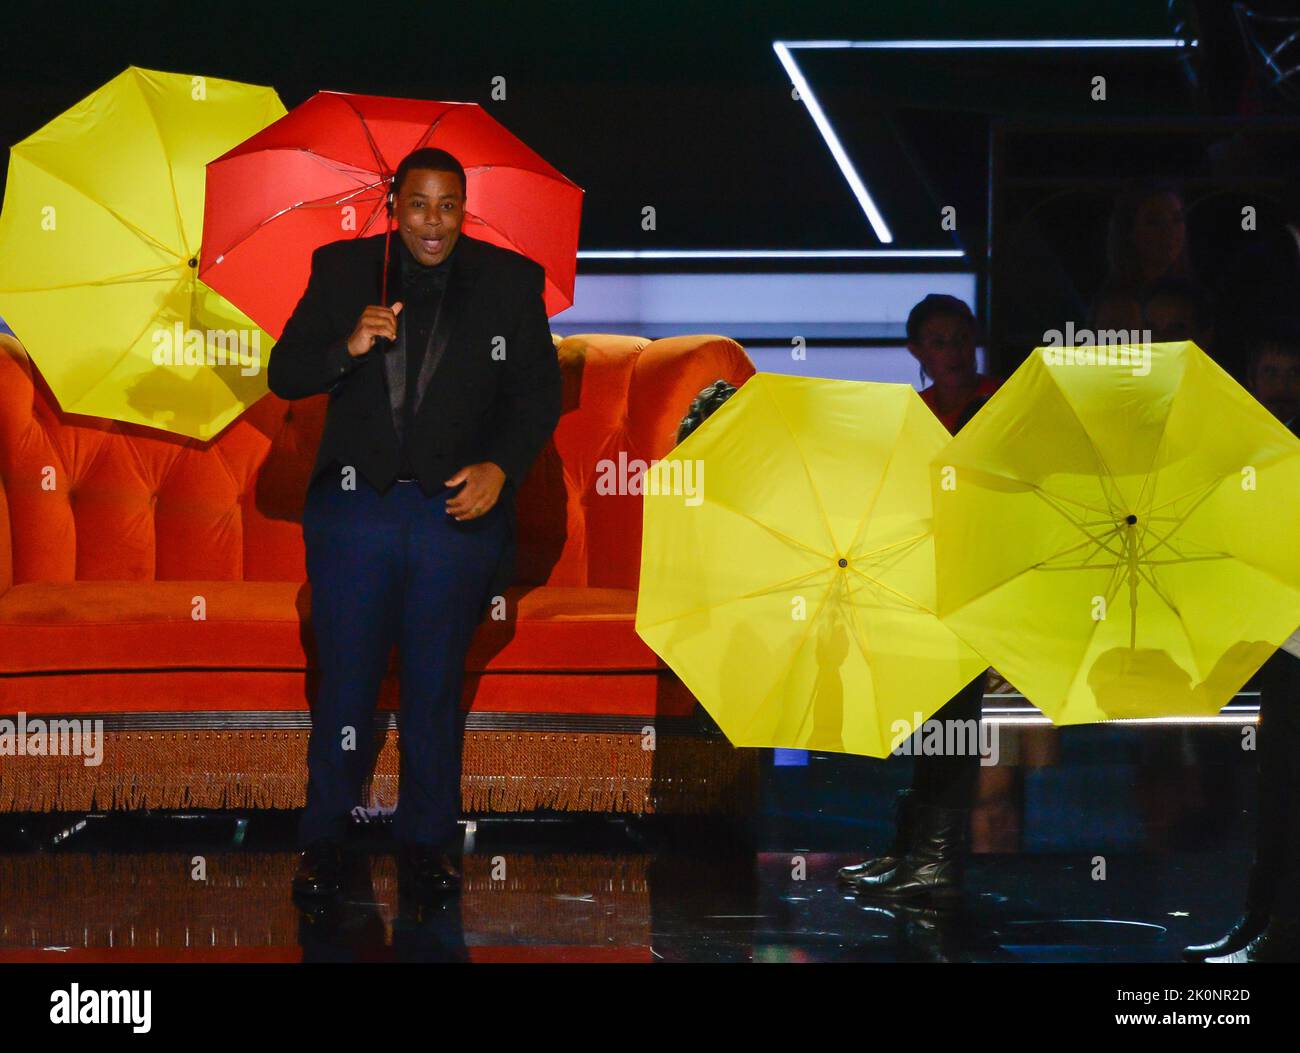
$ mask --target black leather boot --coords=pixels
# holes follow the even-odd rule
[[[920,805],[915,810],[915,826],[911,845],[894,870],[888,874],[864,878],[855,884],[856,891],[864,895],[893,899],[928,898],[934,900],[944,900],[960,896],[969,810]]]
[[[1225,935],[1210,943],[1188,946],[1182,952],[1184,960],[1191,962],[1202,962],[1213,957],[1229,955],[1241,950],[1264,931],[1268,923],[1272,899],[1271,892],[1263,870],[1258,863],[1252,868],[1246,902],[1245,912]]]
[[[292,886],[294,895],[308,899],[317,899],[337,896],[340,890],[343,865],[343,846],[341,841],[333,838],[323,838],[312,843],[302,852],[297,872],[293,880]]]
[[[898,936],[901,960],[940,963],[965,961],[958,938],[959,920],[959,904],[949,904],[938,906],[927,904],[897,904],[892,907],[900,923]]]
[[[1243,963],[1300,963],[1300,922],[1275,918],[1269,920],[1263,931],[1242,948],[1230,954],[1206,958],[1206,964]]]
[[[1267,925],[1267,917],[1248,912],[1239,919],[1226,934],[1215,941],[1206,944],[1187,946],[1182,953],[1184,959],[1191,962],[1202,962],[1214,957],[1232,954],[1243,949],[1264,931]]]
[[[402,843],[399,850],[399,884],[405,885],[418,894],[446,894],[458,892],[461,886],[461,874],[457,863],[450,854],[440,851],[434,846],[416,843]]]
[[[903,789],[895,795],[895,832],[892,844],[885,854],[870,858],[860,863],[840,868],[838,872],[839,881],[854,886],[862,878],[881,875],[892,872],[906,851],[911,839],[913,826],[913,790]]]

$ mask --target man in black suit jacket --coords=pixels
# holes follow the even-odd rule
[[[543,302],[543,268],[524,256],[460,233],[465,207],[465,173],[454,157],[442,150],[419,149],[403,161],[395,174],[388,204],[395,221],[386,288],[400,290],[391,307],[383,302],[385,235],[330,243],[313,253],[310,281],[269,360],[268,387],[286,400],[328,393],[331,399],[302,517],[320,674],[308,755],[309,786],[299,837],[303,853],[294,889],[305,896],[337,892],[344,834],[372,757],[369,730],[392,644],[401,651],[400,790],[394,828],[417,878],[441,888],[454,888],[459,876],[449,856],[460,812],[461,691],[465,655],[479,620],[512,577],[514,550],[513,496],[560,418],[561,378]]]

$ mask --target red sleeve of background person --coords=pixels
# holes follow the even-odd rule
[[[950,433],[954,433],[957,422],[972,401],[990,396],[1001,386],[1003,379],[991,376],[981,375],[979,384],[971,399],[951,413],[941,414],[936,411],[933,403],[934,395],[934,386],[927,388],[920,392],[921,397],[926,404],[936,415]]]

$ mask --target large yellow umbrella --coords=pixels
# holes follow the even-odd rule
[[[636,631],[681,678],[734,744],[836,751],[883,757],[987,665],[934,615],[935,587],[927,470],[949,435],[910,387],[759,373],[647,474]]]
[[[1217,712],[1300,622],[1300,441],[1195,345],[1183,342],[1130,347],[1035,351],[932,464],[940,614],[947,623],[1055,722],[1070,724],[1114,718],[1209,715]]]
[[[205,164],[286,113],[273,89],[211,78],[150,71],[132,67],[12,148],[0,232],[0,312],[35,361],[64,410],[149,425],[200,439],[210,438],[265,392],[265,365],[273,342],[247,316],[196,279],[203,219]]]

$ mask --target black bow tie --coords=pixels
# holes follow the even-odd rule
[[[445,288],[449,269],[446,265],[427,267],[420,264],[403,252],[401,263],[401,280],[404,295],[411,298],[426,298]]]

